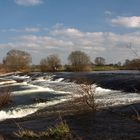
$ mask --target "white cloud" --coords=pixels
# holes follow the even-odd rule
[[[39,5],[43,3],[43,0],[15,0],[15,3],[19,5],[28,6],[32,6]]]
[[[92,61],[93,61],[95,57],[100,56],[102,56],[106,58],[108,62],[116,61],[120,61],[128,58],[128,59],[133,57],[132,52],[131,53],[127,47],[127,45],[130,41],[140,52],[140,32],[129,33],[125,34],[119,34],[111,32],[83,32],[77,29],[73,28],[66,28],[59,27],[52,29],[48,34],[40,36],[38,35],[27,35],[27,34],[20,36],[15,37],[12,41],[6,44],[0,44],[0,48],[10,48],[23,49],[23,48],[31,53],[33,57],[34,62],[39,63],[39,62],[42,57],[46,57],[48,54],[57,53],[58,53],[63,60],[63,62],[66,62],[67,58],[67,57],[71,51],[77,50],[81,50],[86,52],[91,57]]]
[[[119,16],[119,17],[112,19],[111,22],[113,25],[126,27],[129,28],[140,28],[140,16],[125,17],[123,17]]]
[[[25,32],[39,32],[40,30],[40,28],[25,28]]]

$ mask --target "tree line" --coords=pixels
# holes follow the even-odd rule
[[[61,60],[57,54],[48,55],[46,58],[42,58],[39,65],[31,65],[32,63],[32,58],[30,54],[28,52],[19,50],[17,50],[13,49],[9,51],[3,59],[3,61],[1,65],[1,68],[5,71],[11,72],[12,71],[32,71],[37,70],[45,72],[50,71],[52,72],[57,71],[89,71],[93,70],[93,67],[97,66],[101,67],[102,66],[106,66],[105,58],[101,57],[96,57],[93,63],[90,58],[85,52],[81,51],[74,51],[69,54],[68,59],[68,64],[63,65],[61,64]],[[119,62],[116,64],[114,65],[119,67],[122,66],[123,66],[123,68],[134,69],[138,69],[139,66],[140,68],[140,59],[135,59],[131,60],[126,60],[124,64],[123,65]],[[110,65],[111,67],[111,64]]]

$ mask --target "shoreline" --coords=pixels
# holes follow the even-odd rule
[[[135,115],[135,113],[130,107],[130,105],[121,106],[102,109],[97,110],[96,114],[95,116],[91,116],[91,111],[84,109],[84,105],[82,110],[76,110],[75,107],[75,103],[71,104],[69,102],[65,102],[54,106],[48,107],[33,114],[23,118],[17,119],[11,119],[0,122],[0,130],[1,134],[4,134],[4,137],[10,138],[8,139],[12,138],[16,139],[13,134],[14,132],[18,130],[17,124],[18,124],[23,128],[24,128],[36,131],[42,131],[55,124],[59,121],[58,119],[61,114],[62,119],[66,121],[70,128],[71,132],[73,132],[78,135],[78,136],[83,138],[83,140],[90,140],[94,139],[101,140],[104,138],[104,140],[109,140],[107,139],[116,140],[131,140],[133,139],[138,140],[135,138],[140,138],[140,127],[139,122],[138,122],[131,116]],[[140,111],[140,104],[134,104],[138,111]],[[94,122],[92,125],[91,122],[91,117],[94,117]],[[89,130],[88,132],[86,131]]]

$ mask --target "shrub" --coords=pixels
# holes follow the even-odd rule
[[[62,138],[67,135],[70,131],[69,127],[68,127],[67,123],[62,121],[63,122],[61,122],[54,127],[50,128],[49,128],[48,132],[50,137],[52,137],[56,139],[58,139]]]
[[[5,93],[0,93],[0,109],[8,105],[11,101],[11,93],[9,92],[3,92]]]
[[[37,132],[30,130],[24,129],[20,127],[20,130],[19,128],[18,132],[13,133],[18,137],[24,139],[32,139],[36,140],[41,139],[39,140],[45,139],[60,140],[64,139],[66,140],[65,138],[70,134],[70,130],[66,122],[64,121],[62,121],[53,127],[51,127],[45,131]]]
[[[94,112],[96,112],[97,106],[97,104],[95,102],[95,92],[96,86],[89,81],[85,80],[87,79],[82,79],[82,78],[77,81],[78,85],[76,89],[76,92],[75,92],[78,96],[79,100],[83,101],[81,102],[83,103],[90,109]]]

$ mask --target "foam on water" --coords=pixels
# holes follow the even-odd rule
[[[32,93],[47,92],[51,93],[52,94],[69,94],[66,96],[62,96],[56,99],[54,98],[53,100],[45,102],[46,103],[34,103],[27,105],[19,105],[16,107],[11,108],[3,110],[0,111],[0,119],[1,121],[6,119],[13,118],[19,118],[24,117],[28,115],[32,114],[39,110],[43,108],[51,105],[55,105],[62,102],[70,99],[73,97],[77,96],[78,95],[73,95],[75,91],[77,88],[77,84],[64,81],[64,79],[62,78],[57,79],[53,81],[53,77],[54,75],[50,76],[41,76],[32,81],[29,76],[22,76],[12,77],[11,75],[11,79],[17,78],[20,79],[30,79],[30,81],[26,82],[25,81],[21,83],[16,83],[13,79],[13,83],[10,84],[11,88],[13,86],[23,86],[27,87],[27,89],[18,91],[12,91],[12,96],[16,96],[25,95],[32,95]],[[119,91],[107,89],[102,88],[95,85],[93,85],[93,88],[95,88],[95,98],[97,103],[101,104],[101,106],[106,107],[112,106],[129,104],[133,103],[138,102],[140,101],[140,94],[134,93],[125,93],[121,91]],[[3,82],[7,82],[5,81],[0,81]],[[69,95],[72,94],[72,96]],[[7,84],[9,83],[4,83]]]
[[[14,80],[6,80],[8,81],[4,81],[0,82],[0,86],[3,85],[12,84],[17,82]]]
[[[102,94],[107,94],[111,92],[113,90],[107,89],[105,89],[100,87],[96,87],[96,94],[99,94],[97,95]]]
[[[10,77],[13,79],[29,79],[31,77],[26,75],[25,76],[13,75]]]
[[[98,103],[102,103],[105,106],[110,106],[121,105],[134,103],[140,101],[140,94],[136,93],[125,93],[121,91],[106,89],[105,89],[94,84],[93,87],[94,89],[95,87],[95,96],[96,100]],[[46,83],[46,81],[43,81],[43,84],[55,84],[55,82],[59,82],[58,83],[63,85],[61,89],[64,90],[62,89],[67,89],[67,90],[71,87],[69,94],[70,92],[71,94],[75,91],[77,87],[78,86],[74,83],[70,83],[68,84],[67,82],[63,81],[64,79],[62,78],[60,78],[58,79],[54,81],[53,81],[49,79],[49,82],[48,79]]]
[[[55,82],[60,82],[64,80],[64,78],[58,78],[60,79],[56,79]]]
[[[95,102],[99,104],[101,108],[102,107],[107,107],[121,105],[126,105],[134,103],[136,103],[140,102],[140,94],[138,93],[126,93],[118,90],[114,90],[106,89],[96,86],[98,85],[93,84],[92,87],[93,90],[92,90],[95,96]],[[75,89],[79,89],[79,88],[78,84],[75,88]],[[80,96],[79,92],[78,95],[79,96]],[[82,91],[81,89],[80,91]]]
[[[68,99],[58,99],[60,100],[55,100],[50,102],[42,103],[34,104],[26,106],[23,106],[19,107],[6,110],[1,110],[0,113],[0,121],[1,121],[12,118],[21,118],[34,113],[40,109],[44,108],[45,107],[55,105],[62,102],[66,101]]]
[[[58,91],[48,87],[43,87],[35,85],[29,84],[25,82],[23,83],[17,83],[12,85],[23,85],[29,87],[29,89],[18,91],[14,91],[13,90],[12,95],[20,95],[29,94],[41,92],[50,92],[54,94],[62,94],[60,93],[65,94],[69,94],[70,92],[63,91],[59,91],[58,89]]]
[[[98,98],[97,97],[96,102],[100,104],[104,107],[114,106],[119,105],[126,105],[134,103],[138,103],[140,100],[140,96],[138,95],[134,96],[133,94],[125,95],[119,95],[119,94],[116,96],[112,95],[114,96],[107,96],[103,98],[104,97],[100,98]]]
[[[102,104],[102,106],[106,107],[120,105],[125,105],[139,102],[140,100],[140,94],[136,93],[125,93],[121,91],[111,90],[110,91],[105,89],[100,88],[100,92],[101,91],[100,93],[97,89],[98,92],[95,93],[96,102]],[[106,92],[101,92],[104,91]]]

